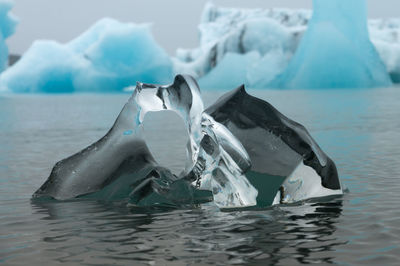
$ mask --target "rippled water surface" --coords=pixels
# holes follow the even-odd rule
[[[343,197],[326,200],[317,200],[295,205],[254,211],[221,212],[212,204],[203,205],[193,209],[154,211],[127,208],[123,206],[98,202],[68,202],[33,204],[30,200],[31,194],[47,179],[53,164],[90,144],[106,133],[129,95],[0,95],[0,264],[11,265],[142,265],[193,265],[216,264],[289,265],[307,263],[333,263],[345,265],[361,264],[400,265],[400,241],[400,88],[367,90],[287,91],[250,91],[254,95],[266,99],[286,115],[305,125],[320,145],[337,163],[342,183],[349,190]],[[160,162],[178,172],[184,165],[186,136],[183,124],[175,115],[153,114],[145,120],[151,150]],[[212,93],[203,93],[207,103],[212,103],[222,92]]]

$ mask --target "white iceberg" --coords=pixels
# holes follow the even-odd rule
[[[167,54],[155,41],[147,24],[139,25],[131,23],[122,23],[112,19],[106,18],[99,21],[80,36],[66,44],[61,44],[54,41],[43,40],[35,42],[18,62],[0,76],[0,87],[16,92],[55,92],[94,91],[121,91],[126,87],[133,85],[139,80],[151,83],[166,83],[173,77],[171,60]]]
[[[190,50],[178,49],[174,62],[174,69],[176,73],[187,73],[197,78],[201,78],[199,82],[202,87],[209,88],[217,88],[236,87],[243,83],[250,87],[265,87],[275,76],[283,71],[294,53],[308,22],[311,12],[306,10],[272,9],[267,10],[253,9],[220,8],[209,2],[205,7],[199,27],[200,35],[200,47]],[[231,76],[230,84],[226,84],[226,76]],[[218,79],[219,74],[224,78]]]
[[[0,72],[7,68],[8,62],[8,53],[9,55],[7,44],[6,46],[5,40],[13,34],[14,34],[16,26],[18,21],[16,17],[10,12],[13,6],[13,2],[10,0],[0,0]]]
[[[206,5],[199,28],[200,34],[200,47],[193,49],[178,49],[174,62],[175,71],[181,73],[188,73],[200,79],[203,88],[224,88],[228,86],[225,78],[216,79],[217,74],[224,76],[230,75],[233,88],[243,83],[250,87],[256,88],[275,87],[284,87],[282,78],[279,83],[275,80],[278,75],[284,72],[303,39],[304,34],[310,23],[311,31],[322,29],[327,31],[314,40],[312,31],[302,46],[311,47],[314,43],[326,40],[324,46],[334,59],[343,48],[342,59],[352,50],[352,58],[361,58],[345,68],[366,68],[360,76],[355,76],[355,72],[349,73],[340,70],[339,60],[331,61],[337,63],[331,66],[323,67],[321,71],[325,71],[332,83],[322,84],[317,81],[311,80],[309,86],[298,83],[295,87],[337,87],[342,85],[359,87],[386,86],[391,83],[384,72],[388,71],[394,83],[400,81],[400,20],[369,20],[368,27],[371,34],[371,39],[384,63],[383,67],[368,37],[365,1],[354,0],[348,1],[323,1],[315,0],[314,4],[316,17],[310,22],[313,13],[309,10],[269,9],[243,9],[218,7],[210,3]],[[369,71],[373,77],[373,81],[367,83],[365,71]],[[345,80],[352,76],[352,83],[345,84]],[[342,15],[346,13],[350,16],[349,21]],[[303,59],[307,63],[311,58]],[[331,71],[333,67],[340,71]],[[353,40],[353,36],[357,36],[357,40]],[[344,27],[346,32],[341,32]],[[253,55],[258,52],[258,56]]]
[[[377,50],[381,58],[385,64],[393,82],[400,83],[400,19],[375,19],[369,21],[369,28],[371,39]]]

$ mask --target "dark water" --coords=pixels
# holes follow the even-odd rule
[[[307,263],[354,265],[359,264],[399,265],[400,248],[400,88],[369,90],[291,91],[252,91],[252,93],[269,101],[285,114],[306,126],[325,151],[336,161],[343,185],[350,191],[342,197],[328,200],[317,200],[291,206],[270,208],[258,211],[221,212],[211,204],[189,209],[158,212],[130,209],[118,205],[95,202],[73,202],[34,204],[30,202],[30,196],[45,180],[55,162],[77,151],[101,137],[112,124],[128,95],[41,95],[0,96],[0,264],[11,265],[141,265],[195,265],[214,264],[289,265]],[[175,117],[166,118],[164,114],[155,114],[146,121],[150,145],[160,162],[178,172],[184,165],[186,137],[182,121]],[[220,93],[205,93],[207,102],[213,102]]]

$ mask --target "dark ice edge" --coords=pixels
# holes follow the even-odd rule
[[[211,116],[218,122],[226,125],[227,122],[232,122],[239,128],[244,129],[260,127],[270,132],[279,138],[303,158],[303,163],[308,166],[313,168],[321,178],[321,184],[326,188],[336,190],[341,188],[338,175],[337,169],[334,162],[323,152],[315,141],[310,135],[304,126],[288,118],[281,113],[270,104],[265,101],[250,95],[246,91],[243,84],[236,89],[229,92],[224,95],[214,104],[204,111]],[[327,162],[323,166],[316,154],[317,152]]]

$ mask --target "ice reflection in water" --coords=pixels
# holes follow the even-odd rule
[[[259,212],[220,212],[214,205],[206,205],[197,209],[175,210],[169,212],[144,209],[133,209],[91,202],[51,203],[33,204],[34,215],[41,217],[40,222],[44,230],[39,236],[36,247],[52,254],[53,258],[59,262],[100,263],[108,264],[115,263],[123,265],[131,260],[141,262],[161,264],[176,261],[191,263],[233,263],[256,262],[270,263],[295,261],[300,262],[332,262],[333,257],[329,253],[335,246],[345,244],[332,236],[336,229],[337,219],[342,211],[342,199],[336,199],[329,202],[311,202],[304,205],[270,209]],[[287,255],[297,253],[294,259]],[[41,256],[36,262],[47,259]],[[86,256],[89,251],[91,256]]]

